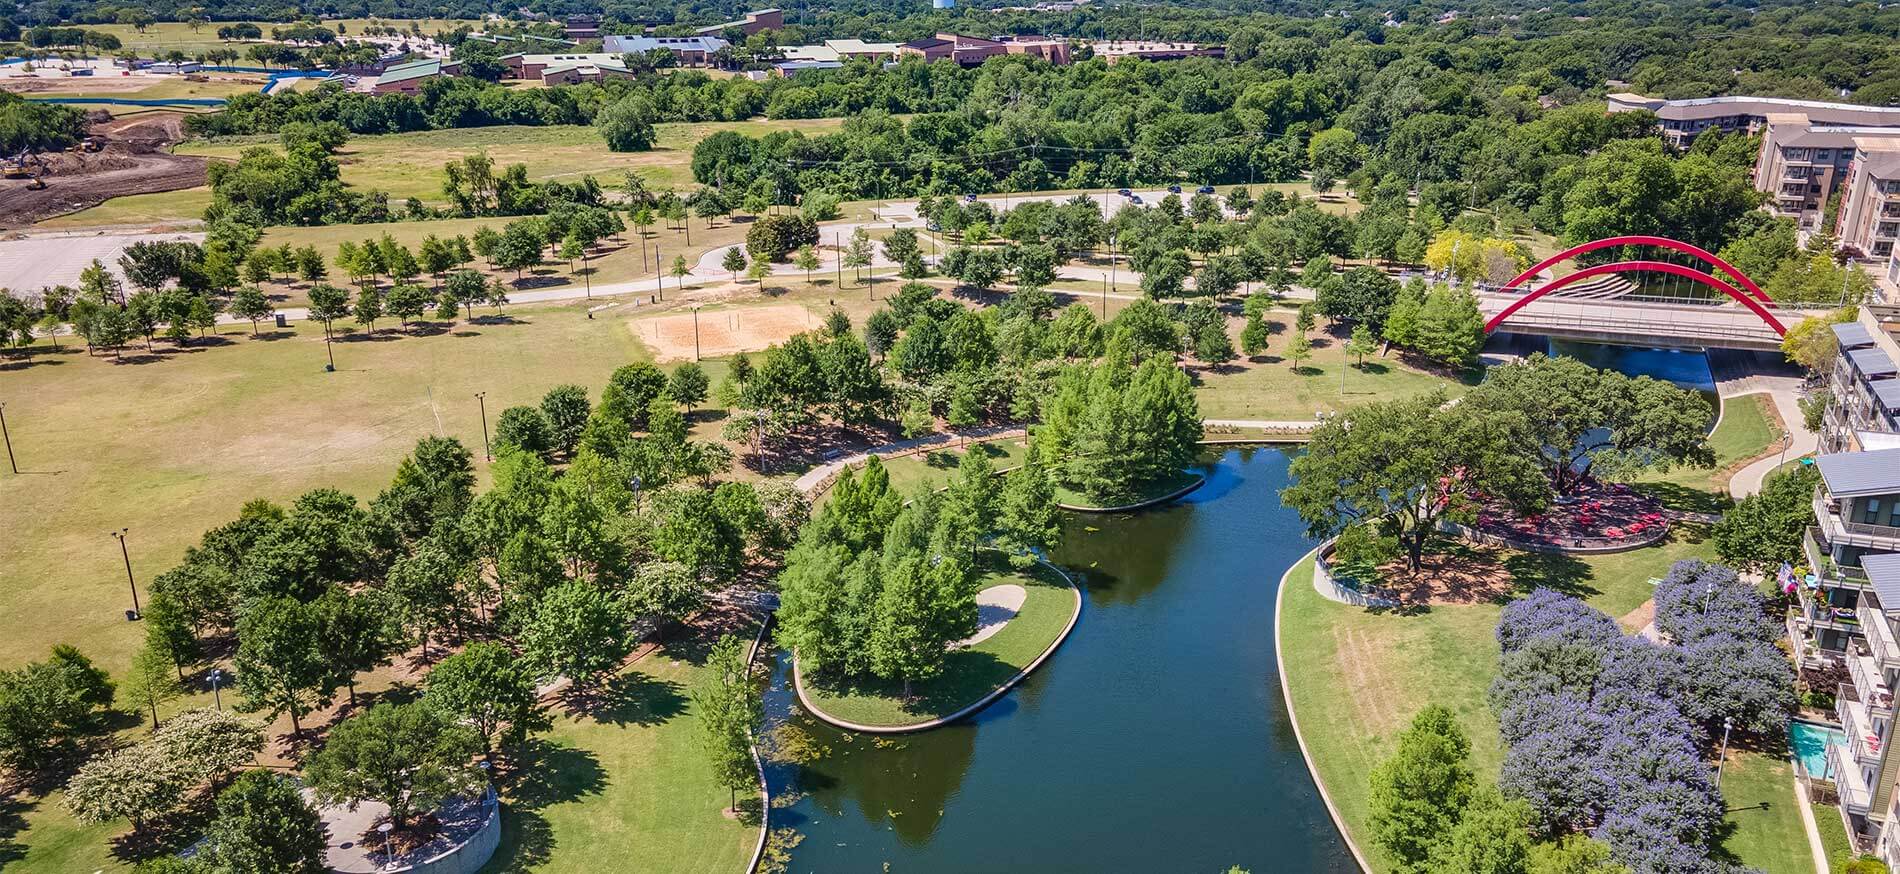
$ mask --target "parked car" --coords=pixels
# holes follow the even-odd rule
[[[1215,188],[1210,185],[1203,185],[1197,188],[1197,193],[1211,195],[1215,193]]]
[[[973,193],[965,195],[966,202],[975,202],[978,200],[978,196]]]
[[[1122,188],[1117,191],[1119,196],[1126,198],[1131,196],[1131,190],[1127,188]]]
[[[1177,185],[1169,185],[1167,188],[1168,192],[1175,194],[1179,194],[1183,191],[1180,185],[1176,184]]]
[[[1137,195],[1131,195],[1131,203],[1138,205],[1143,204],[1143,200],[1141,196]]]

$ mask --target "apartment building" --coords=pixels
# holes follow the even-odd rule
[[[1034,57],[1059,65],[1071,63],[1071,53],[1068,41],[1050,37],[1034,36],[1002,36],[983,38],[951,33],[939,33],[934,36],[903,43],[897,47],[899,54],[921,57],[927,61],[949,60],[964,66],[977,66],[991,57],[1009,54],[1016,54]]]
[[[1900,132],[1891,132],[1886,135],[1857,137],[1836,225],[1836,232],[1844,246],[1866,256],[1886,260],[1895,254],[1896,243],[1900,241]]]
[[[1870,133],[1877,133],[1882,129],[1817,125],[1804,113],[1770,113],[1756,130],[1764,136],[1754,171],[1755,188],[1772,195],[1770,209],[1776,214],[1796,219],[1806,229],[1818,228],[1829,199],[1846,178],[1854,155],[1856,139]]]
[[[1861,851],[1878,853],[1891,865],[1900,862],[1900,802],[1900,753],[1894,753],[1894,690],[1900,683],[1900,445],[1900,348],[1890,331],[1892,310],[1864,307],[1858,321],[1833,326],[1840,348],[1827,382],[1834,399],[1824,419],[1820,453],[1814,461],[1822,479],[1813,498],[1814,524],[1806,530],[1802,546],[1810,573],[1795,585],[1796,608],[1788,620],[1788,634],[1797,665],[1810,672],[1828,666],[1844,668],[1845,679],[1835,691],[1835,712],[1843,735],[1826,747],[1826,773],[1807,776],[1833,784],[1847,828]]]
[[[1758,133],[1772,114],[1805,114],[1816,126],[1900,128],[1900,107],[1878,107],[1846,103],[1743,96],[1727,96],[1677,100],[1668,100],[1627,93],[1613,93],[1607,96],[1608,112],[1647,110],[1656,114],[1664,136],[1674,147],[1683,148],[1703,131],[1711,129]]]

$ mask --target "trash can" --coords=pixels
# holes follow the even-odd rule
[[[288,318],[282,313],[275,313],[275,326],[279,328],[285,328],[289,326]]]

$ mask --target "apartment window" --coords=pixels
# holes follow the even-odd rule
[[[1832,150],[1828,149],[1818,149],[1814,151],[1814,159],[1823,161],[1832,159]]]
[[[1900,231],[1900,223],[1890,222],[1882,222],[1877,225],[1875,232],[1877,236],[1888,237],[1896,236]]]
[[[1861,507],[1861,522],[1867,524],[1883,524],[1881,513],[1882,500],[1877,497],[1871,497],[1863,500]]]
[[[1875,243],[1871,250],[1874,256],[1881,257],[1885,257],[1891,254],[1892,248],[1892,241],[1880,241]]]

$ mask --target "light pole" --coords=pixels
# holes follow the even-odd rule
[[[377,830],[381,836],[385,857],[384,869],[393,867],[393,855],[391,848],[389,835],[393,828],[393,824],[386,821],[377,825]]]
[[[1732,728],[1732,717],[1725,717],[1723,722],[1724,732],[1720,755],[1718,759],[1718,768],[1716,778],[1716,787],[1719,791],[1726,757],[1726,749],[1728,745],[1729,735]]]
[[[480,406],[484,442],[485,460],[492,462],[492,450],[490,446],[488,429],[485,412],[485,391],[474,394]]]
[[[223,675],[221,669],[213,668],[209,673],[209,678],[214,696],[214,704],[221,712],[221,697],[219,693],[219,685]]]
[[[697,318],[700,308],[700,304],[695,304],[692,306],[693,322],[693,327],[695,346],[695,362],[699,361],[701,357],[699,327]]]
[[[0,438],[4,438],[6,448],[12,473],[16,476],[19,472],[10,440],[10,433],[7,429],[4,414],[5,403],[0,401]]]
[[[130,528],[123,528],[110,534],[119,540],[133,605],[133,609],[128,615],[128,621],[137,621],[142,614],[132,570],[129,560],[129,553],[125,540]]]

